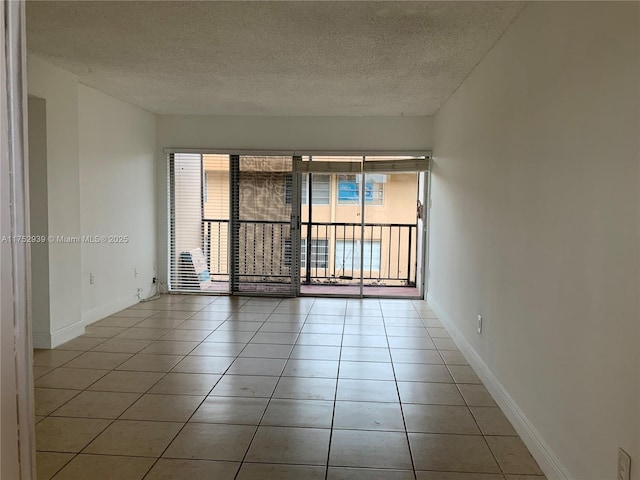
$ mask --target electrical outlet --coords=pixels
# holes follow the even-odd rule
[[[91,284],[95,284],[95,275],[92,273],[90,273],[89,276],[89,283]]]
[[[482,315],[478,314],[477,317],[477,330],[478,334],[481,334],[482,332],[482,322],[483,320]]]
[[[618,468],[616,480],[630,480],[630,476],[631,460],[630,456],[620,447],[618,450]]]

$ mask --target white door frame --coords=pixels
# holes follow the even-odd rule
[[[0,284],[0,380],[1,396],[0,421],[2,425],[0,441],[0,478],[30,480],[35,478],[35,436],[34,399],[32,369],[32,348],[30,308],[30,246],[25,238],[29,235],[27,116],[25,5],[23,1],[3,2],[0,11],[0,22],[4,27],[0,42],[1,68],[0,85],[0,170],[0,230],[3,240],[0,246],[0,270],[2,280]]]

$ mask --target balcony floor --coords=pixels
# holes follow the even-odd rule
[[[415,287],[363,286],[363,292],[364,296],[379,297],[418,298],[420,295],[419,289]],[[344,295],[359,295],[359,287],[346,285],[300,285],[300,295],[312,295],[316,296],[327,295],[337,296]]]
[[[355,296],[359,295],[359,286],[355,285],[312,284],[314,285],[300,285],[300,295],[317,296],[321,296],[325,295],[334,296]],[[407,298],[416,299],[420,297],[420,292],[418,288],[414,287],[388,286],[364,286],[363,290],[363,294],[368,297],[384,297]],[[221,281],[211,282],[211,284],[205,291],[213,293],[229,293],[229,283]],[[257,293],[262,293],[273,292],[273,287],[269,288],[261,288],[260,284],[255,284],[252,288],[248,288],[246,292]]]

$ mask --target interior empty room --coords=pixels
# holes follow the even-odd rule
[[[1,196],[2,480],[272,480],[640,480],[640,2],[241,1],[4,1]]]

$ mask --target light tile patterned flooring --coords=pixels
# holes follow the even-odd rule
[[[86,334],[56,349],[35,351],[37,458],[38,478],[61,480],[234,480],[544,480],[539,467],[426,303],[408,300],[284,299],[172,295],[137,305],[87,327]]]

